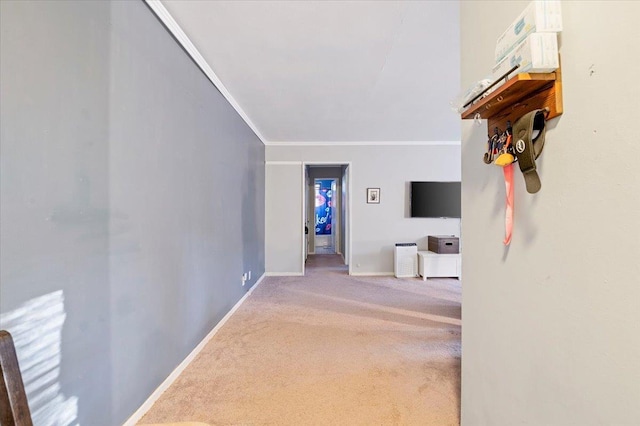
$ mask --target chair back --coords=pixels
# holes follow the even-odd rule
[[[5,426],[32,426],[32,421],[21,373],[19,367],[14,344],[10,333],[4,330],[0,330],[0,425]]]

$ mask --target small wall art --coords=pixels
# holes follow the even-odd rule
[[[367,203],[372,204],[379,204],[380,202],[380,188],[367,188]]]

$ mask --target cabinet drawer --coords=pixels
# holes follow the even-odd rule
[[[427,276],[432,277],[457,277],[457,259],[449,257],[445,258],[430,257],[426,260],[425,271]]]

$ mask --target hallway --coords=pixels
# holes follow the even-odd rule
[[[391,277],[350,277],[339,255],[311,255],[307,263],[307,274],[303,277],[270,277],[265,279],[144,417],[141,423],[196,421],[212,424],[289,425],[327,424],[362,425],[378,424],[393,425],[454,425],[459,423],[460,367],[460,281],[453,279],[398,279]]]

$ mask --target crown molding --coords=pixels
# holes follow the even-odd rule
[[[258,129],[224,85],[204,58],[166,8],[162,4],[160,0],[145,0],[146,4],[156,15],[174,37],[191,57],[197,65],[212,83],[220,92],[261,141],[266,145],[266,140]]]
[[[267,165],[292,165],[299,166],[303,164],[303,162],[301,161],[272,161],[266,160],[265,163]]]
[[[330,142],[312,141],[307,142],[297,141],[273,141],[271,142],[265,142],[265,145],[270,146],[301,146],[305,147],[314,146],[460,146],[462,141],[334,141]]]

